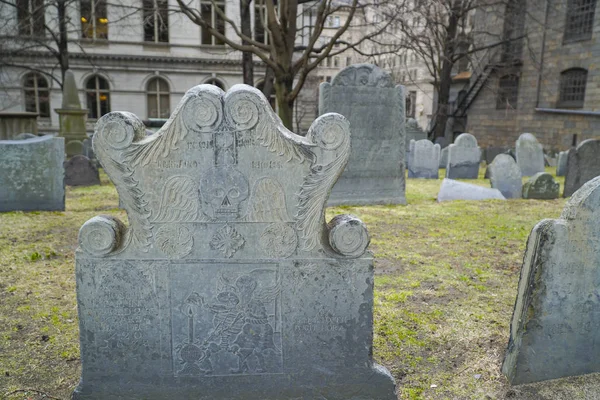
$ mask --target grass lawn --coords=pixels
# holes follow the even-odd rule
[[[441,180],[411,180],[407,182],[407,206],[339,207],[328,209],[328,219],[339,212],[356,214],[368,225],[372,238],[370,248],[376,256],[374,358],[389,369],[397,380],[400,399],[442,399],[503,398],[509,388],[499,369],[508,339],[509,326],[526,239],[533,226],[543,218],[558,218],[565,203],[564,199],[547,201],[525,200],[435,203],[435,199]],[[88,219],[100,213],[115,215],[126,221],[125,212],[117,208],[118,198],[115,189],[103,174],[103,186],[67,189],[66,212],[16,212],[0,214],[0,398],[17,399],[68,398],[79,378],[80,368],[74,268],[74,255],[79,227]],[[489,187],[488,181],[479,178],[475,183]]]

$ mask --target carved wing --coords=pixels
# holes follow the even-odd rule
[[[246,221],[251,222],[286,222],[291,220],[288,215],[286,205],[285,193],[280,183],[276,180],[269,177],[259,179],[255,184],[249,202],[248,213],[246,217]]]
[[[153,220],[153,222],[159,221],[162,222],[180,222],[184,220],[196,220],[198,216],[200,208],[198,186],[189,176],[173,176],[166,181],[162,194],[158,214]]]
[[[268,150],[286,158],[286,162],[293,160],[297,160],[301,162],[308,158],[310,159],[312,155],[303,145],[307,145],[302,140],[298,140],[295,134],[293,137],[283,126],[280,121],[275,121],[270,112],[263,114],[256,127],[256,134],[258,139],[262,145],[268,148]]]

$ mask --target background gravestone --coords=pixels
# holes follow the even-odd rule
[[[575,148],[569,149],[567,157],[567,165],[565,178],[564,197],[569,197],[577,190],[587,182],[595,177],[600,175],[600,140],[594,139],[589,139],[582,142]]]
[[[415,178],[438,179],[439,175],[439,170],[440,148],[439,144],[434,144],[430,141],[426,139],[416,141],[411,139],[409,146],[410,150],[409,152],[408,173],[408,178]]]
[[[544,219],[534,227],[529,237],[519,282],[518,292],[510,329],[510,338],[502,370],[512,384],[521,384],[600,371],[600,347],[597,342],[600,329],[600,299],[597,291],[600,286],[600,246],[600,226],[597,222],[600,218],[600,178],[596,178],[582,187],[568,202],[559,220]]]
[[[427,135],[414,118],[408,118],[406,121],[406,133],[405,140],[406,160],[407,164],[410,156],[410,141],[413,140],[418,141],[427,139]]]
[[[319,94],[319,114],[334,112],[344,115],[349,121],[352,134],[352,146],[351,155],[347,166],[331,193],[328,205],[349,204],[405,204],[405,98],[403,86],[394,86],[391,76],[385,71],[373,65],[367,64],[360,64],[346,67],[334,78],[331,84],[326,82],[321,84]]]
[[[505,198],[521,198],[522,192],[522,180],[520,168],[512,157],[507,154],[499,154],[488,167],[489,177],[491,183],[491,187],[499,190]]]
[[[65,147],[67,155],[69,158],[75,155],[83,154],[83,141],[87,138],[86,125],[88,110],[81,107],[78,90],[73,72],[68,69],[65,73],[64,79],[61,108],[55,110],[59,116],[60,129],[58,134],[65,138]]]
[[[477,141],[475,137],[468,133],[462,133],[456,138],[455,143],[448,146],[448,157],[446,171],[446,178],[453,179],[478,179],[480,160],[481,156],[480,149],[477,145]]]
[[[528,199],[557,199],[559,196],[560,184],[554,180],[554,178],[551,174],[544,172],[534,174],[523,186],[523,198]]]
[[[65,184],[69,186],[83,186],[100,185],[100,181],[98,169],[96,167],[88,158],[82,155],[76,155],[64,162],[65,172]]]
[[[440,157],[440,161],[439,168],[445,168],[447,167],[448,157],[449,146],[446,147],[442,149],[441,150]]]
[[[63,211],[65,207],[64,174],[63,163],[65,157],[64,148],[64,139],[48,135],[29,139],[0,141],[0,211]]]
[[[541,145],[533,134],[529,133],[522,133],[519,137],[516,143],[516,160],[521,170],[523,176],[532,176],[539,172],[544,172],[545,163],[543,149]]]
[[[348,121],[336,113],[318,117],[304,138],[285,129],[260,90],[239,84],[226,93],[212,85],[201,85],[189,90],[165,126],[148,138],[142,122],[131,113],[112,112],[99,119],[93,139],[95,153],[116,186],[129,221],[128,229],[114,217],[94,217],[80,228],[76,268],[82,366],[82,378],[74,393],[74,399],[132,398],[226,400],[367,399],[396,400],[395,383],[387,370],[372,363],[373,259],[366,249],[370,240],[365,225],[355,217],[341,214],[325,225],[324,209],[327,196],[350,156],[350,133]]]
[[[556,169],[556,176],[565,176],[567,167],[568,151],[563,151],[559,153],[558,158]]]
[[[477,185],[467,183],[445,178],[442,182],[437,198],[438,202],[454,200],[487,200],[492,199],[505,200],[505,198],[499,190],[487,188]]]

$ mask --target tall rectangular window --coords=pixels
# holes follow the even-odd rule
[[[564,41],[565,43],[583,40],[588,40],[592,37],[596,3],[596,0],[569,0],[567,4],[567,12],[565,26]]]
[[[526,11],[526,0],[509,0],[506,4],[504,19],[503,36],[502,38],[504,42],[502,56],[502,62],[508,64],[513,64],[521,59],[523,46],[523,41]]]
[[[40,37],[45,36],[45,15],[44,0],[17,0],[16,3],[17,10],[18,30],[20,35]]]
[[[407,119],[408,118],[415,118],[416,104],[416,91],[410,91],[406,97],[406,110],[405,110]]]
[[[80,6],[81,18],[82,37],[90,39],[108,39],[108,27],[107,4],[106,0],[81,0]]]
[[[269,42],[268,33],[265,28],[267,23],[267,10],[263,0],[255,0],[254,19],[254,39],[259,42],[266,44],[270,43]]]
[[[218,1],[214,3],[217,7],[214,7],[212,2],[204,1],[201,4],[201,10],[202,18],[206,21],[216,30],[224,36],[225,34],[225,21],[219,14],[217,8],[225,15],[225,5],[223,1]],[[202,44],[207,45],[225,45],[224,41],[210,34],[208,29],[202,27]]]
[[[144,41],[157,43],[161,42],[166,43],[169,41],[168,0],[143,0],[143,17],[144,37]]]

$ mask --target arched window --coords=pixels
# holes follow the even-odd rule
[[[567,9],[565,26],[564,39],[565,43],[583,40],[588,40],[592,37],[596,4],[596,0],[569,0],[567,4]]]
[[[563,71],[561,74],[560,80],[559,101],[559,106],[569,108],[582,108],[584,105],[585,93],[587,77],[587,70],[580,68],[574,68]]]
[[[225,86],[221,81],[216,78],[211,78],[206,81],[205,80],[205,84],[211,84],[216,86],[222,89],[223,90],[225,90]]]
[[[50,117],[49,85],[47,80],[40,73],[28,73],[24,78],[23,89],[24,87],[25,110],[29,112],[36,112],[41,117]]]
[[[147,94],[148,116],[150,118],[169,118],[170,114],[170,95],[168,82],[163,79],[158,77],[150,79],[147,86]]]
[[[496,109],[505,109],[507,108],[516,109],[517,105],[519,84],[519,77],[516,75],[507,75],[500,77],[497,96],[497,100]]]
[[[104,78],[95,74],[86,81],[86,93],[88,113],[89,118],[93,119],[97,119],[110,111],[110,94],[108,81]]]

